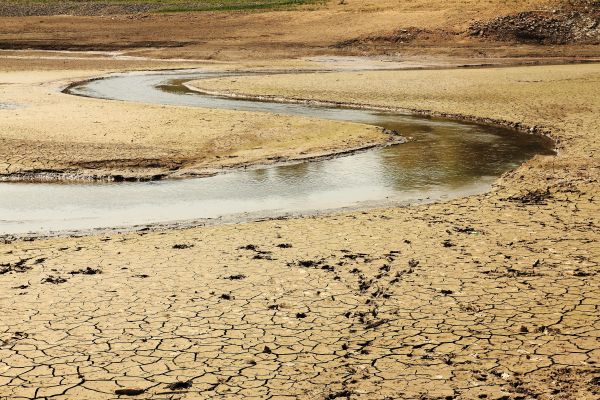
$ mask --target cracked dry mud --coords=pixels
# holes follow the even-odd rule
[[[3,310],[0,355],[0,394],[9,398],[111,398],[128,390],[144,390],[136,398],[332,398],[341,393],[354,398],[491,398],[495,399],[564,398],[591,399],[598,395],[599,350],[598,290],[597,225],[590,225],[595,210],[586,192],[555,191],[547,205],[515,205],[510,199],[482,205],[477,199],[456,200],[452,204],[293,220],[286,220],[175,231],[9,243],[0,247],[2,264],[25,264],[27,268],[0,275]],[[490,213],[497,215],[498,223],[514,229],[491,229],[477,221]],[[101,274],[73,274],[83,267],[102,270]],[[67,280],[57,285],[41,283],[50,276]],[[572,213],[572,198],[584,199],[576,213]],[[540,232],[546,239],[532,240],[530,230]],[[548,211],[557,217],[550,223],[543,222]],[[448,207],[461,212],[448,214]]]
[[[501,84],[503,96],[495,98],[489,92],[471,105],[458,89],[447,89],[437,98],[431,93],[431,108],[446,112],[462,112],[460,106],[477,115],[545,124],[563,144],[558,157],[538,157],[503,177],[494,192],[440,204],[187,229],[95,236],[18,240],[0,243],[0,398],[108,399],[117,398],[156,399],[344,399],[597,399],[600,394],[600,251],[598,133],[597,71],[591,66],[498,70],[493,73],[436,71],[441,83],[455,74],[468,76],[469,85],[484,87],[499,77],[524,80],[535,70],[545,83]],[[406,74],[416,87],[432,73],[424,71]],[[383,76],[389,88],[391,73],[369,74],[374,88]],[[561,87],[563,97],[549,96]],[[406,105],[419,103],[409,96]]]

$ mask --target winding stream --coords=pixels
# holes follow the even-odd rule
[[[433,201],[486,192],[498,176],[538,154],[552,154],[553,143],[545,138],[517,133],[505,129],[402,114],[316,106],[236,100],[194,93],[184,86],[185,81],[223,76],[223,73],[191,71],[123,74],[79,84],[68,89],[71,94],[108,99],[163,104],[243,110],[299,115],[375,125],[398,131],[404,136],[414,138],[409,143],[366,151],[331,159],[226,172],[212,177],[152,182],[71,184],[41,183],[0,183],[0,234],[44,233],[132,226],[209,219],[235,220],[303,213],[311,213],[344,208],[357,208]]]

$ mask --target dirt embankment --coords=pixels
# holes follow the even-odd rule
[[[504,15],[491,19],[479,19],[470,23],[467,29],[456,29],[457,26],[452,27],[429,29],[418,26],[406,26],[387,33],[381,33],[354,38],[336,43],[332,47],[340,49],[358,48],[364,51],[375,48],[388,52],[395,47],[418,43],[426,45],[431,45],[435,43],[448,43],[477,39],[486,42],[504,42],[535,45],[596,45],[600,43],[600,2],[585,0],[579,1],[573,0],[555,4],[556,8],[547,6],[545,10],[529,10]]]
[[[169,14],[138,12],[136,3],[128,3],[130,7],[106,16],[96,15],[97,3],[87,12],[83,4],[75,16],[53,15],[0,17],[3,31],[0,35],[0,49],[107,50],[125,49],[161,58],[195,58],[227,60],[283,58],[329,54],[350,55],[384,54],[388,55],[433,54],[449,54],[467,57],[486,55],[497,57],[516,56],[572,56],[587,57],[599,55],[598,46],[594,46],[596,28],[592,27],[593,13],[597,6],[592,4],[586,7],[572,5],[565,0],[526,0],[515,2],[492,0],[484,2],[473,0],[443,0],[400,2],[389,0],[372,0],[364,2],[352,1],[342,3],[337,1],[320,2],[291,9],[225,12],[186,12]],[[5,15],[28,14],[17,10],[17,5],[4,3]],[[527,30],[535,32],[539,40],[522,40]],[[552,43],[561,43],[561,46],[547,46]],[[45,5],[55,7],[58,2]]]

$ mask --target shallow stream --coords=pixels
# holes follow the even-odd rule
[[[195,93],[186,88],[184,83],[191,80],[223,76],[223,73],[191,71],[123,74],[79,84],[68,89],[71,94],[107,99],[163,104],[255,111],[306,116],[374,125],[397,131],[403,136],[413,138],[408,143],[370,150],[336,158],[303,162],[291,165],[271,166],[225,172],[212,177],[152,182],[68,184],[46,183],[0,183],[0,234],[44,233],[166,223],[218,218],[230,220],[280,216],[288,214],[311,213],[344,208],[351,209],[441,200],[485,192],[500,175],[516,167],[536,154],[552,154],[553,144],[549,139],[515,132],[507,129],[403,114],[306,105],[237,100]]]

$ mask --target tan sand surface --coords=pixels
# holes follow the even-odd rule
[[[7,71],[0,74],[0,103],[8,105],[6,109],[0,108],[0,180],[57,179],[112,179],[116,176],[134,179],[148,179],[154,176],[177,177],[215,172],[222,168],[307,158],[382,144],[394,139],[377,128],[357,124],[323,121],[309,118],[282,116],[275,118],[271,114],[127,103],[78,97],[61,93],[60,89],[69,82],[96,76],[108,71],[92,70],[29,70],[23,71]],[[181,67],[189,64],[134,63],[138,68]],[[219,67],[208,65],[212,70]],[[72,60],[62,62],[72,64]],[[114,61],[109,66],[116,67]]]
[[[354,105],[378,106],[409,110],[424,114],[453,115],[518,123],[531,127],[545,128],[559,141],[561,150],[568,153],[556,159],[545,160],[554,164],[582,157],[587,161],[597,155],[600,147],[598,141],[589,139],[599,134],[597,117],[599,108],[598,91],[600,87],[600,64],[583,65],[541,66],[502,68],[490,68],[435,71],[370,71],[337,73],[328,75],[312,74],[281,76],[246,77],[238,79],[205,80],[201,82],[192,82],[191,86],[214,92],[237,95],[262,96],[283,100],[317,100]]]
[[[0,398],[109,399],[139,390],[139,399],[293,399],[596,399],[600,394],[600,302],[599,139],[600,68],[596,65],[499,69],[346,73],[316,77],[228,80],[201,83],[204,89],[364,103],[454,113],[544,126],[562,143],[558,157],[538,157],[503,177],[492,193],[433,205],[376,210],[327,216],[117,235],[8,241],[0,246]]]

